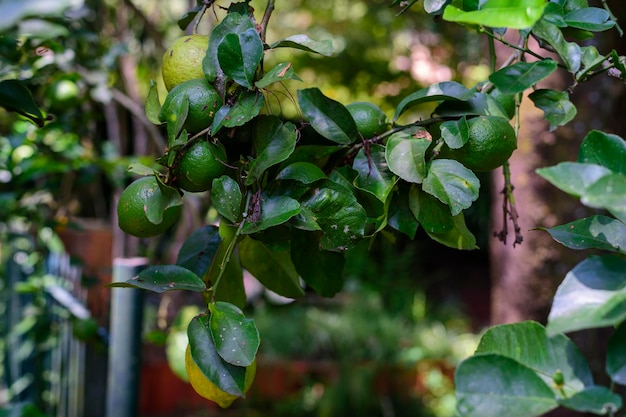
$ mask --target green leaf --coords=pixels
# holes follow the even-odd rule
[[[184,290],[198,292],[202,292],[207,289],[204,283],[194,272],[177,265],[158,265],[156,266],[151,266],[143,270],[136,276],[125,282],[116,282],[105,285],[109,287],[139,288],[159,293],[175,290]]]
[[[396,108],[393,118],[394,123],[407,109],[418,104],[435,101],[448,100],[467,101],[473,97],[474,91],[468,89],[460,83],[451,81],[444,82],[433,84],[409,95],[402,99]]]
[[[547,2],[541,0],[489,0],[482,2],[482,7],[478,10],[466,12],[456,7],[450,5],[444,10],[443,19],[452,22],[472,24],[497,28],[502,27],[514,29],[526,29],[532,27],[541,17]]]
[[[507,66],[500,70],[493,73],[489,76],[489,80],[504,94],[513,94],[520,93],[531,87],[548,76],[558,68],[557,62],[551,59],[547,59],[531,63],[521,62]]]
[[[358,152],[353,162],[352,168],[356,171],[358,175],[354,183],[357,188],[368,192],[384,203],[391,192],[397,181],[397,177],[389,170],[385,156],[385,147],[377,144],[372,144],[369,148],[369,153],[362,149]]]
[[[0,106],[10,111],[13,111],[31,120],[39,127],[43,127],[45,120],[46,120],[41,111],[35,102],[29,90],[21,81],[10,79],[6,80],[0,81]]]
[[[514,96],[510,94],[507,95],[501,94],[501,96],[509,96],[513,104],[510,114],[499,101],[494,98],[493,93],[487,94],[480,92],[475,92],[472,98],[467,101],[444,101],[437,106],[433,112],[433,114],[443,117],[452,117],[487,116],[493,116],[502,117],[508,119],[512,118],[514,114]],[[494,91],[498,91],[496,88]]]
[[[443,203],[449,206],[453,216],[458,214],[463,210],[469,208],[478,197],[480,183],[475,174],[457,161],[445,159],[433,160],[428,165],[428,173],[422,185],[424,191],[434,196]]]
[[[158,88],[156,83],[153,79],[150,82],[150,87],[146,101],[145,108],[145,113],[149,121],[156,125],[162,124],[162,121],[159,116],[161,111],[161,106],[158,93]]]
[[[0,2],[0,9],[2,9],[2,14],[0,14],[0,33],[16,25],[26,17],[36,17],[40,18],[45,16],[56,17],[61,16],[65,10],[71,7],[80,8],[83,4],[83,0],[59,0],[50,3],[46,2],[43,3],[39,0],[24,0],[20,1],[4,0]]]
[[[159,189],[150,194],[146,197],[142,196],[146,210],[146,216],[149,221],[154,224],[160,224],[163,220],[163,214],[166,209],[183,204],[181,196],[177,189],[163,184],[159,177],[156,177]]]
[[[607,348],[606,359],[606,371],[613,381],[621,385],[626,385],[626,323],[623,322],[618,326],[616,330],[610,338]]]
[[[202,6],[197,6],[184,13],[182,16],[177,22],[179,28],[183,31],[187,30],[186,29],[196,17],[199,11],[202,10]]]
[[[472,233],[467,227],[464,218],[463,213],[460,213],[452,217],[454,227],[449,231],[438,233],[426,231],[430,238],[446,246],[461,250],[471,250],[478,249],[475,236]]]
[[[259,80],[254,84],[257,88],[261,89],[265,88],[274,83],[279,82],[290,79],[295,80],[302,81],[295,73],[291,64],[292,63],[284,62],[276,65],[270,70]]]
[[[189,99],[187,94],[178,94],[173,97],[167,107],[162,107],[158,117],[162,121],[166,123],[168,136],[168,142],[171,146],[178,137],[182,130],[188,115],[189,109]]]
[[[577,112],[576,108],[569,99],[569,95],[566,91],[561,92],[549,89],[537,89],[528,96],[534,102],[535,106],[543,110],[545,119],[549,121],[550,125],[549,131],[555,130],[559,126],[563,126],[572,120],[575,116]]]
[[[440,126],[441,136],[448,147],[452,149],[457,149],[462,147],[469,139],[469,126],[465,117],[461,117],[459,120],[445,121]]]
[[[243,283],[243,272],[240,264],[232,254],[231,246],[236,244],[236,226],[229,224],[226,220],[222,219],[219,226],[219,234],[222,239],[208,271],[203,277],[206,282],[214,285],[221,273],[221,277],[218,288],[213,288],[213,295],[217,301],[225,301],[242,308],[246,305],[246,295]]]
[[[230,33],[224,36],[218,46],[217,54],[220,67],[224,73],[238,84],[250,89],[252,88],[256,72],[263,56],[263,44],[260,38],[259,34],[255,28],[249,28],[241,33]]]
[[[615,25],[615,21],[611,20],[610,14],[604,9],[593,7],[585,7],[585,8],[570,12],[564,16],[564,20],[568,26],[584,30],[593,31],[595,32],[607,30],[611,28]]]
[[[304,293],[299,281],[299,276],[292,262],[288,251],[276,251],[269,248],[266,244],[246,236],[239,244],[239,254],[242,265],[246,269],[267,288],[283,296],[291,298],[301,297]]]
[[[619,221],[609,217],[600,215],[590,217],[581,219],[545,230],[551,235],[553,239],[569,248],[578,250],[594,248],[604,250],[619,252],[626,254],[626,225]]]
[[[416,183],[421,183],[426,176],[427,172],[425,158],[426,151],[433,142],[425,138],[417,138],[403,131],[401,131],[390,136],[386,144],[385,155],[389,170],[407,182]]]
[[[581,199],[582,203],[590,207],[607,209],[613,215],[623,222],[626,222],[626,175],[618,174],[610,174],[602,177],[595,182],[586,189],[584,194]]]
[[[533,33],[537,35],[551,46],[558,53],[570,72],[575,73],[579,70],[581,64],[582,54],[580,46],[573,42],[567,42],[564,37],[561,31],[557,26],[542,19],[533,26]]]
[[[414,216],[422,226],[428,233],[437,233],[439,234],[451,231],[454,227],[454,222],[448,206],[443,203],[431,195],[421,191],[418,186],[412,184],[409,194],[409,207]]]
[[[327,97],[317,88],[311,88],[297,91],[299,103],[303,114],[310,123],[314,130],[324,137],[336,143],[346,145],[355,142],[359,137],[356,125],[348,110],[340,103]]]
[[[240,221],[242,217],[242,193],[238,183],[230,177],[225,175],[218,178],[214,179],[212,183],[211,194],[211,203],[220,215],[232,222],[235,223]]]
[[[218,250],[221,240],[216,226],[207,225],[193,231],[189,237],[184,241],[178,253],[176,264],[193,272],[199,277],[203,277],[209,270],[212,262]]]
[[[469,358],[461,362],[455,372],[455,380],[457,403],[457,412],[460,417],[530,417],[539,416],[557,407],[553,392],[547,384],[531,369],[510,358],[495,354],[480,354]]]
[[[213,28],[209,40],[209,45],[205,56],[202,63],[204,73],[208,81],[212,83],[218,78],[224,78],[224,70],[220,67],[219,50],[220,46],[228,36],[234,44],[232,36],[228,35],[234,35],[238,37],[251,29],[255,30],[254,26],[247,14],[233,13],[228,13],[220,23]],[[229,62],[229,72],[237,66]],[[240,69],[243,69],[244,66],[242,62]],[[223,49],[222,54],[226,53]],[[227,57],[223,58],[227,61]]]
[[[271,196],[263,195],[260,204],[260,214],[253,213],[248,215],[242,228],[242,234],[248,234],[255,233],[286,222],[293,217],[300,213],[300,205],[297,200],[287,196],[281,195]]]
[[[611,415],[617,411],[622,407],[622,400],[620,396],[607,388],[602,386],[591,386],[582,391],[576,393],[570,397],[558,399],[559,404],[564,407],[583,413],[591,413],[599,415],[607,415],[611,410]]]
[[[409,190],[413,189],[414,185],[407,187],[400,183],[397,189],[394,193],[389,208],[387,222],[389,226],[412,239],[414,238],[420,224],[411,209],[410,204],[411,194]]]
[[[246,317],[238,307],[229,303],[219,301],[214,303],[209,304],[210,315],[209,324],[214,344],[218,353],[223,360],[230,364],[245,367],[252,364],[256,356],[260,343],[259,333],[253,320]]]
[[[535,171],[556,187],[569,194],[580,197],[584,194],[586,189],[602,177],[611,174],[610,170],[600,165],[589,163],[563,162],[551,167],[540,168]]]
[[[557,290],[549,316],[547,327],[549,334],[563,333],[578,330],[616,325],[626,319],[626,311],[623,307],[626,302],[626,260],[612,255],[591,256],[580,263],[568,273]]]
[[[345,261],[344,255],[336,252],[320,250],[320,238],[319,234],[293,229],[291,236],[291,257],[297,271],[305,282],[314,289],[316,293],[323,297],[332,297],[338,293],[343,288],[345,276],[343,272]]]
[[[304,184],[310,184],[322,179],[327,178],[326,175],[318,166],[311,163],[301,161],[303,162],[295,162],[290,164],[285,167],[278,173],[276,178],[282,180],[292,180],[300,182]]]
[[[245,377],[246,367],[236,366],[224,361],[218,353],[214,342],[209,324],[209,319],[205,316],[196,316],[190,323],[187,331],[191,355],[194,361],[206,378],[223,391],[241,397],[245,396]]]
[[[260,93],[253,91],[242,91],[233,105],[223,105],[216,113],[214,117],[210,133],[215,134],[223,127],[229,127],[229,128],[241,126],[259,115],[265,104],[265,97]]]
[[[424,0],[424,9],[428,14],[433,15],[438,15],[442,14],[445,7],[453,1],[451,0]]]
[[[531,321],[500,325],[492,327],[483,335],[476,350],[476,354],[497,354],[510,358],[534,371],[548,386],[552,386],[553,375],[557,370],[561,372],[564,381],[562,389],[568,397],[581,390],[593,384],[593,377],[589,366],[584,356],[570,339],[560,333],[550,338],[541,324]],[[554,395],[561,394],[557,387],[553,387]]]
[[[579,149],[578,162],[595,164],[603,166],[616,173],[620,173],[626,175],[626,142],[619,136],[596,130],[593,130],[586,135]]]
[[[334,49],[330,40],[316,41],[311,40],[307,35],[300,34],[298,35],[294,35],[280,41],[274,43],[269,46],[270,49],[288,47],[319,54],[325,56],[332,56]]]
[[[358,243],[363,236],[367,217],[365,211],[352,192],[348,189],[330,180],[320,180],[311,191],[304,195],[300,201],[302,208],[307,210],[313,217],[323,232],[321,243],[321,248],[325,250],[342,251],[349,249]]]
[[[256,157],[251,163],[246,185],[251,185],[260,179],[267,169],[287,159],[294,151],[298,134],[295,125],[289,122],[283,123],[277,116],[261,116],[257,119],[253,141],[253,147]]]

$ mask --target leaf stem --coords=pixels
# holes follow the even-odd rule
[[[615,27],[618,32],[619,36],[622,37],[624,33],[617,21],[619,20],[616,17],[612,12],[607,3],[606,0],[601,0],[602,4],[604,8],[609,14],[611,20],[615,21]]]
[[[538,59],[543,60],[551,59],[553,58],[544,57],[536,53],[528,48],[521,47],[513,44],[505,40],[502,36],[498,36],[486,30],[482,30],[485,34],[493,39],[498,41],[511,48],[528,54]],[[561,68],[566,69],[564,65],[558,62],[558,66]]]

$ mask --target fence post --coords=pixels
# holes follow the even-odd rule
[[[138,415],[138,405],[141,353],[141,338],[143,314],[143,294],[142,290],[127,288],[112,288],[111,301],[110,330],[110,339],[108,363],[106,417],[134,417]],[[147,258],[114,258],[112,278],[113,282],[127,281],[137,275],[148,263]]]

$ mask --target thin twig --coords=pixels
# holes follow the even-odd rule
[[[604,8],[609,14],[611,20],[615,21],[615,27],[620,37],[623,37],[624,32],[623,31],[617,22],[617,18],[612,12],[605,0],[601,0],[602,4]]]
[[[268,24],[275,7],[274,6],[274,0],[268,0],[260,25],[260,36],[263,42],[267,41],[266,40],[266,36],[267,26]]]

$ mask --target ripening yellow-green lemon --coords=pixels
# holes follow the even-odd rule
[[[181,83],[192,79],[204,77],[202,62],[208,48],[209,36],[193,34],[176,39],[164,54],[162,61],[162,75],[165,86],[168,91]]]

